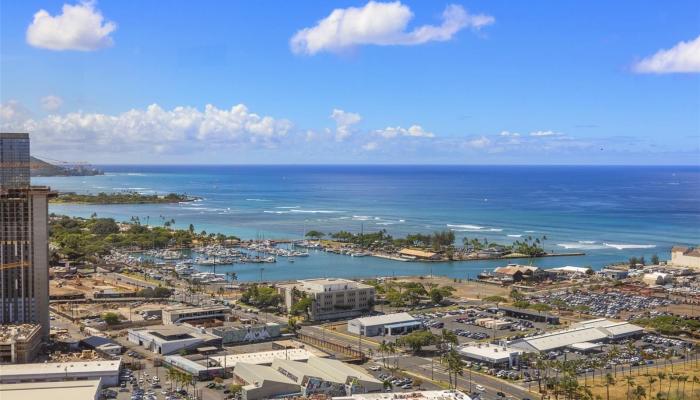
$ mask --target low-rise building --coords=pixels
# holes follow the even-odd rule
[[[503,366],[512,367],[518,364],[519,357],[525,352],[521,349],[505,346],[491,344],[485,343],[487,344],[473,344],[459,347],[458,352],[461,356],[470,361],[483,362],[487,363],[493,367],[498,366]]]
[[[501,312],[506,316],[529,320],[536,322],[544,322],[555,325],[559,324],[559,318],[558,316],[532,310],[519,308],[515,307],[505,306],[500,306],[494,311]]]
[[[242,385],[242,400],[249,400],[268,399],[278,397],[295,395],[300,393],[300,386],[289,378],[267,366],[240,362],[237,365],[234,372],[234,381]]]
[[[495,318],[480,318],[475,320],[475,324],[484,328],[498,330],[509,329],[514,323],[507,321]]]
[[[538,267],[513,264],[509,264],[503,267],[498,267],[494,269],[494,276],[502,281],[507,282],[534,281],[545,279],[548,275],[548,273]]]
[[[252,342],[270,339],[271,338],[279,337],[281,333],[281,325],[276,323],[269,322],[269,323],[253,325],[246,324],[228,325],[229,326],[216,327],[211,330],[212,333],[222,338],[223,344],[228,344]]]
[[[642,335],[644,332],[644,328],[625,322],[617,322],[602,318],[585,321],[575,324],[569,329],[560,330],[539,335],[515,340],[508,343],[511,347],[520,349],[526,352],[547,352],[571,346],[575,344],[587,342],[594,343],[613,341]]]
[[[642,281],[649,286],[664,285],[673,281],[673,277],[671,274],[659,272],[646,273],[642,278]]]
[[[418,391],[399,393],[393,393],[391,392],[385,393],[355,394],[350,396],[336,397],[331,398],[334,400],[395,400],[399,399],[406,400],[471,400],[471,398],[465,393],[455,390],[434,390],[430,391]]]
[[[271,368],[288,378],[300,386],[302,395],[307,397],[315,395],[336,396],[341,396],[356,393],[365,393],[381,391],[383,387],[383,383],[362,369],[336,360],[315,357],[311,357],[305,362],[277,359],[273,361]]]
[[[231,309],[227,306],[221,305],[212,305],[214,306],[198,307],[174,307],[162,310],[162,318],[163,324],[167,325],[185,322],[193,322],[199,320],[206,320],[217,319],[224,320],[231,313]]]
[[[314,356],[310,351],[302,348],[287,348],[287,349],[250,353],[234,354],[230,354],[223,356],[215,356],[209,358],[219,365],[223,367],[228,371],[236,367],[238,363],[243,363],[261,365],[271,365],[275,359],[281,359],[297,361],[305,361]]]
[[[409,314],[405,313],[398,313],[358,318],[348,321],[347,326],[348,332],[364,336],[395,335],[404,334],[422,327],[422,322]]]
[[[76,382],[72,381],[58,382],[40,382],[18,383],[0,385],[0,399],[5,400],[26,400],[41,399],[64,400],[99,400],[100,381],[95,379]]]
[[[163,360],[166,365],[186,373],[200,380],[207,380],[216,377],[224,376],[224,368],[214,361],[207,358],[199,362],[189,359],[179,355],[171,355],[169,356],[165,356]]]
[[[4,325],[0,326],[0,363],[27,363],[33,361],[41,347],[41,326],[37,324],[19,324],[17,325]]]
[[[192,350],[198,347],[207,346],[221,347],[222,343],[221,337],[208,333],[203,329],[193,327],[185,325],[163,325],[151,327],[130,329],[128,331],[128,340],[141,346],[157,354],[167,355],[176,353],[182,350]]]
[[[601,275],[602,276],[615,280],[619,280],[626,279],[629,275],[629,271],[627,270],[622,269],[604,268],[597,273]]]
[[[437,260],[441,257],[439,254],[434,252],[423,250],[411,248],[404,248],[399,251],[400,257],[405,258],[411,260],[417,259],[424,260]]]
[[[85,348],[91,349],[103,354],[114,356],[121,354],[123,350],[123,347],[114,341],[110,339],[100,336],[91,336],[82,340],[81,340],[80,344]]]
[[[0,384],[24,383],[33,382],[74,381],[99,380],[102,386],[116,386],[119,382],[119,372],[121,368],[121,359],[116,360],[86,361],[75,361],[55,363],[40,363],[8,364],[2,366],[2,373],[0,373]]]
[[[300,280],[296,283],[277,285],[278,292],[283,296],[286,309],[291,310],[293,304],[299,301],[298,295],[303,292],[313,300],[309,312],[311,321],[328,320],[357,317],[372,310],[375,299],[375,290],[372,286],[346,279],[325,278],[317,279]]]
[[[688,267],[696,269],[700,269],[700,247],[691,248],[691,247],[678,246],[674,246],[671,251],[671,261],[670,263],[674,266]]]

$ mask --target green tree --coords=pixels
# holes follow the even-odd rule
[[[418,330],[412,332],[405,336],[399,339],[401,344],[405,346],[409,347],[414,354],[420,352],[423,347],[434,344],[438,341],[437,337],[429,331],[425,330]]]
[[[306,237],[313,239],[319,240],[325,236],[325,233],[315,230],[311,230],[306,233]]]
[[[106,312],[101,315],[101,318],[109,325],[115,325],[119,323],[120,322],[120,318],[119,314],[112,312]]]

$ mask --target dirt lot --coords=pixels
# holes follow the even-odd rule
[[[452,278],[437,276],[433,276],[432,278],[428,277],[421,279],[419,277],[399,278],[396,281],[403,282],[419,282],[424,284],[431,283],[437,284],[441,286],[453,286],[456,290],[453,297],[469,300],[480,299],[490,296],[497,295],[507,297],[510,291],[509,288],[495,285],[472,281],[467,281],[455,282]]]
[[[646,393],[645,398],[650,399],[657,398],[657,393],[661,393],[665,396],[669,393],[671,399],[700,399],[700,384],[693,384],[693,378],[696,377],[700,379],[700,366],[690,361],[686,364],[679,364],[673,365],[673,372],[670,366],[659,366],[658,371],[656,367],[649,369],[649,376],[647,376],[645,371],[637,375],[633,372],[632,377],[634,384],[630,386],[630,393],[638,386],[642,386]],[[628,387],[626,376],[624,378],[619,372],[615,383],[609,386],[610,395],[609,399],[626,399]],[[588,379],[588,384],[594,395],[606,399],[606,387],[604,378],[597,378],[593,384]],[[688,376],[688,380],[684,383],[676,379],[668,380],[671,374],[678,376]],[[659,372],[667,374],[660,382],[658,374]],[[650,377],[655,381],[650,385]],[[583,380],[579,383],[583,384]],[[630,394],[630,398],[634,398]]]

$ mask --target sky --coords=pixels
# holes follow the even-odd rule
[[[33,154],[53,160],[114,164],[562,164],[700,164],[700,1],[615,1],[399,1],[153,1],[2,1],[0,8],[0,128],[31,132]]]

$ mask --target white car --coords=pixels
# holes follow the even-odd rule
[[[370,366],[368,369],[372,371],[379,371],[381,368],[379,366],[373,365],[375,366]]]
[[[477,391],[483,392],[487,389],[481,385],[476,385],[475,387]]]

